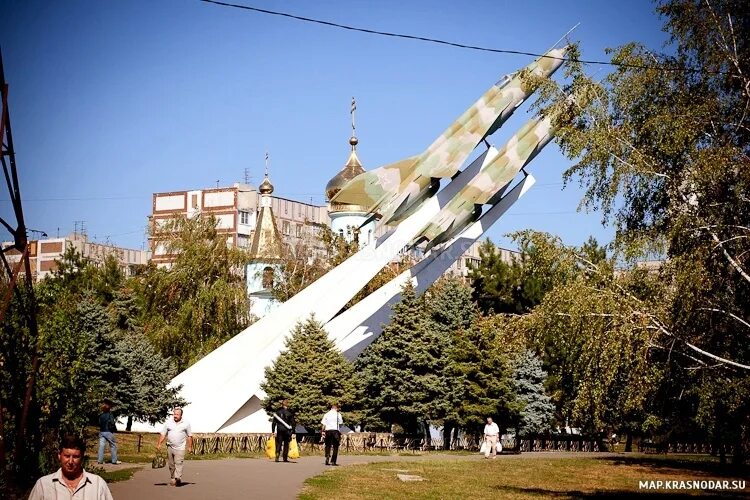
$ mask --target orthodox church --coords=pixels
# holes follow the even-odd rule
[[[266,164],[265,178],[258,188],[260,195],[259,211],[250,249],[250,262],[247,267],[247,289],[252,302],[251,313],[259,318],[273,310],[278,304],[272,293],[274,277],[280,269],[286,242],[276,224],[277,218],[273,210],[272,195],[274,188],[268,176],[268,169]],[[358,140],[355,132],[354,111],[357,105],[352,98],[352,135],[349,140],[351,150],[345,165],[325,186],[325,195],[328,202],[328,217],[331,230],[349,242],[356,241],[361,247],[372,243],[376,237],[376,221],[373,220],[362,226],[367,220],[368,207],[329,202],[348,181],[365,172],[357,153]]]

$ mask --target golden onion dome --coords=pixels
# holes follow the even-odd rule
[[[262,194],[269,194],[269,196],[272,192],[273,194],[274,188],[269,179],[267,175],[263,181],[260,185],[258,190]]]
[[[341,189],[345,184],[359,175],[365,172],[365,171],[357,155],[356,148],[358,141],[356,137],[352,136],[349,141],[351,148],[351,153],[345,165],[327,184],[325,190],[326,199],[330,201]],[[356,205],[352,205],[336,203],[332,203],[329,212],[356,211],[367,212],[367,208]]]

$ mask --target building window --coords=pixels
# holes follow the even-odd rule
[[[265,289],[269,289],[273,288],[274,282],[274,271],[272,267],[268,266],[269,267],[264,268],[262,276],[262,287]]]
[[[288,200],[285,200],[285,214],[288,214],[289,203]]]
[[[248,211],[241,211],[239,212],[240,216],[240,223],[243,224],[249,224],[249,215],[250,215]]]
[[[296,227],[296,236],[297,238],[301,238],[302,236],[302,226],[301,224],[297,224]]]
[[[284,221],[283,220],[282,229],[283,234],[288,235],[290,235],[290,224],[288,221]]]
[[[198,195],[196,194],[192,194],[191,197],[191,205],[193,209],[198,208]]]

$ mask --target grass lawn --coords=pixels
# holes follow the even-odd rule
[[[432,499],[537,498],[575,498],[598,497],[627,498],[636,494],[641,498],[660,496],[671,494],[709,494],[750,498],[750,481],[742,491],[660,490],[639,490],[639,481],[736,480],[746,479],[750,473],[749,468],[722,475],[716,461],[708,457],[685,457],[642,455],[625,455],[621,458],[597,458],[591,455],[556,458],[535,454],[517,457],[502,456],[495,460],[454,460],[450,459],[415,462],[404,461],[352,466],[328,471],[307,481],[300,498],[304,500],[335,498],[339,500],[356,499]],[[427,481],[406,483],[399,480],[394,469],[408,470],[407,474],[423,476]]]
[[[91,469],[87,469],[87,472],[92,472],[100,476],[108,483],[128,480],[132,477],[134,473],[141,469],[141,467],[130,467],[116,470],[108,471],[98,467]]]

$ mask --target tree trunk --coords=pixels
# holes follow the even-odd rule
[[[454,427],[453,422],[446,421],[444,424],[443,435],[443,450],[450,450],[451,444],[451,439]]]
[[[624,451],[630,453],[628,452],[632,452],[632,441],[633,441],[632,437],[632,433],[629,429],[626,434],[626,442]]]
[[[744,462],[744,454],[742,438],[742,429],[738,428],[736,436],[734,442],[734,448],[732,458],[732,464],[737,467],[741,466]]]
[[[132,416],[129,415],[127,418],[126,429],[127,431],[131,431],[132,427],[133,420]]]

